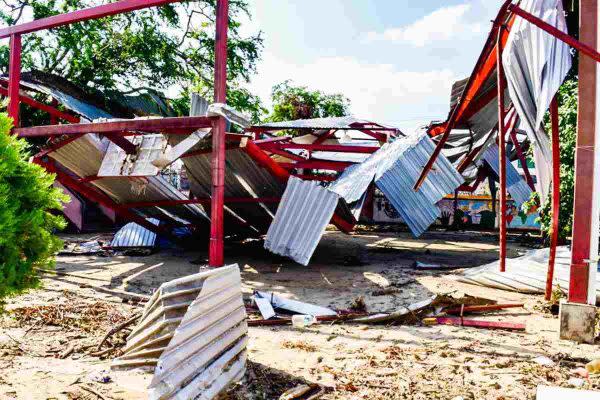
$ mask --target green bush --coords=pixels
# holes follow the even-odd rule
[[[62,203],[69,200],[61,191],[53,187],[54,177],[38,165],[28,162],[27,142],[9,134],[13,121],[4,113],[0,113],[0,298],[12,292],[32,286],[37,282],[36,273],[38,269],[48,269],[54,266],[54,255],[62,246],[62,242],[52,233],[57,229],[63,229],[66,223],[62,217],[51,213],[62,209]]]

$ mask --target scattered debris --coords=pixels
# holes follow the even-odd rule
[[[292,317],[292,325],[296,328],[303,328],[317,323],[317,321],[316,317],[309,315],[295,315],[293,316]]]
[[[153,248],[156,244],[157,234],[133,222],[130,222],[122,227],[114,236],[110,244],[110,248],[120,249],[129,248]],[[158,226],[160,221],[154,218],[148,218],[147,221]]]
[[[318,349],[315,345],[308,343],[304,341],[300,341],[294,342],[286,340],[282,343],[282,347],[284,348],[291,349],[297,349],[302,350],[308,352],[316,352]]]
[[[476,313],[483,312],[500,310],[510,308],[522,308],[525,304],[519,303],[517,304],[499,304],[489,305],[467,306],[463,305],[460,307],[452,308],[444,310],[445,313],[450,314],[455,314],[462,315],[465,313]]]
[[[424,318],[422,322],[427,325],[452,325],[490,329],[500,329],[511,330],[526,331],[526,325],[521,323],[503,322],[487,321],[467,319],[455,317],[432,317],[428,318]]]
[[[102,246],[102,242],[95,240],[91,240],[86,242],[70,242],[65,244],[65,248],[58,253],[60,255],[91,255],[103,253],[105,251]]]
[[[587,363],[585,367],[589,374],[596,374],[600,373],[600,359],[595,359]]]
[[[427,271],[432,270],[453,270],[458,269],[464,267],[458,266],[452,266],[436,264],[428,263],[423,263],[418,261],[414,261],[413,268],[417,270]]]
[[[360,297],[355,298],[349,307],[350,310],[354,312],[365,312],[367,311],[367,307],[363,296],[358,296]]]
[[[272,306],[270,301],[268,299],[260,297],[260,295],[256,294],[252,297],[252,299],[258,308],[261,314],[264,319],[269,319],[275,316],[276,314]]]
[[[329,315],[334,316],[338,314],[335,311],[328,308],[307,303],[282,297],[273,293],[257,291],[258,295],[263,298],[268,299],[272,306],[277,309],[281,309],[301,314],[317,316],[322,316]]]
[[[534,358],[532,361],[539,365],[544,366],[551,367],[555,365],[555,362],[551,359],[545,356],[541,356]]]
[[[316,399],[322,396],[325,392],[324,388],[317,384],[301,384],[292,389],[288,390],[279,397],[279,400],[311,400]]]

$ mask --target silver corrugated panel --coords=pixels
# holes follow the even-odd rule
[[[156,242],[157,234],[135,223],[131,222],[122,227],[115,235],[112,240],[110,246],[114,248],[135,247],[154,247]],[[159,225],[159,219],[149,218],[147,221],[157,226]]]
[[[304,181],[295,177],[290,177],[285,191],[281,200],[274,219],[267,232],[264,247],[274,253],[289,257],[303,265],[307,265],[338,204],[339,196],[335,193],[328,190],[315,181]]]
[[[520,176],[518,172],[511,162],[507,158],[506,163],[506,181],[507,191],[519,206],[530,199],[532,191],[524,179]],[[491,144],[482,155],[482,159],[493,169],[495,173],[499,176],[499,147],[495,144]]]
[[[90,183],[99,188],[119,204],[134,202],[139,202],[169,200],[185,200],[187,197],[159,175],[150,177],[142,177],[134,179],[119,177],[111,177],[95,180]],[[100,140],[95,134],[87,134],[51,153],[51,157],[69,170],[81,177],[93,176],[97,174],[109,144],[109,140]],[[156,207],[135,209],[146,217],[167,218],[172,214],[184,220],[192,222],[208,221],[208,217],[201,206],[193,204],[164,207]]]
[[[322,118],[304,119],[279,122],[270,122],[259,125],[256,127],[279,129],[352,129],[354,124],[373,124],[369,121],[360,119],[350,116],[346,116],[344,117],[330,117]]]
[[[164,378],[166,382],[171,382],[170,375],[173,371],[173,362],[176,358],[181,362],[194,359],[196,352],[218,350],[214,357],[220,354],[230,345],[246,334],[247,329],[245,321],[246,315],[241,293],[241,279],[238,264],[209,270],[164,283],[152,296],[144,308],[140,321],[132,331],[123,350],[123,355],[113,361],[112,368],[125,368],[145,366],[155,367],[157,376],[152,385],[157,392],[166,390],[159,382]],[[229,342],[222,342],[224,337],[229,338]],[[178,385],[167,385],[170,390]],[[238,334],[232,335],[232,331]]]
[[[517,111],[533,147],[537,178],[536,188],[543,201],[548,193],[552,167],[551,147],[550,142],[542,127],[544,115],[552,99],[564,80],[571,67],[571,53],[568,45],[538,28],[522,18],[517,18],[511,28],[502,59],[506,75],[510,97]],[[562,32],[567,32],[567,24],[561,0],[522,0],[519,6]]]
[[[463,178],[442,154],[438,157],[432,169],[417,192],[413,188],[421,172],[434,150],[434,145],[429,136],[425,134],[419,136],[416,140],[403,146],[399,146],[397,159],[387,168],[383,168],[380,177],[376,177],[376,185],[380,189],[403,219],[413,234],[418,237],[440,216],[440,211],[436,204],[447,194],[451,193],[463,183]]]
[[[226,155],[225,190],[225,197],[250,198],[258,198],[281,197],[285,187],[265,169],[260,166],[241,148],[227,150]],[[190,157],[186,157],[182,159],[187,170],[192,192],[199,197],[210,197],[212,188],[211,161],[210,163],[211,153]],[[259,231],[266,231],[276,212],[276,203],[231,203],[226,205],[230,213],[237,215]]]
[[[506,272],[499,272],[499,260],[482,266],[470,269],[454,278],[461,282],[522,293],[545,293],[545,288],[548,268],[549,248],[529,250],[524,256],[506,260]],[[553,285],[556,289],[559,285],[562,290],[568,290],[569,286],[571,258],[571,252],[568,246],[557,247]],[[600,302],[600,275],[597,275],[596,298]]]

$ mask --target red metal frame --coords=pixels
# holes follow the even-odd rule
[[[498,42],[496,47],[497,61],[497,88],[498,110],[498,136],[499,158],[499,187],[500,193],[499,197],[500,205],[499,234],[499,266],[500,272],[505,272],[506,268],[506,250],[507,228],[507,207],[506,202],[507,198],[506,185],[506,164],[507,160],[506,153],[506,128],[504,123],[506,119],[505,96],[506,84],[502,60],[503,45],[502,42],[502,35],[505,29],[501,26],[498,32]]]
[[[520,143],[519,143],[515,129],[511,129],[509,132],[510,134],[511,140],[515,148],[518,158],[521,163],[522,168],[528,185],[532,191],[535,191],[535,187],[534,184],[533,179],[530,173],[527,165],[527,161]]]
[[[545,298],[548,302],[551,299],[554,274],[556,251],[558,240],[560,203],[560,159],[559,136],[559,126],[558,103],[556,95],[551,103],[550,108],[552,131],[551,135],[552,145],[552,165],[553,169],[552,184],[552,216],[551,227],[550,250],[547,277],[545,294]]]
[[[8,114],[13,120],[13,126],[18,127],[20,122],[19,119],[19,93],[21,69],[21,58],[22,42],[20,34],[14,34],[10,36],[9,76],[8,95],[9,97]]]

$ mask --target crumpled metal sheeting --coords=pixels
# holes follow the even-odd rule
[[[154,247],[156,243],[157,234],[135,223],[131,222],[122,227],[114,236],[109,246],[115,248],[134,247]],[[147,221],[157,226],[160,224],[160,220],[151,218]]]
[[[212,399],[231,382],[244,374],[246,361],[247,329],[245,307],[242,299],[240,271],[238,265],[233,265],[197,274],[197,279],[205,279],[197,298],[189,306],[166,349],[159,358],[153,379],[150,385],[149,400],[167,399]],[[226,300],[214,301],[215,295]]]
[[[225,197],[252,198],[259,198],[280,197],[284,191],[284,186],[280,183],[265,169],[261,167],[241,148],[227,150],[226,155],[225,188]],[[210,197],[212,189],[211,154],[207,153],[191,157],[186,157],[182,159],[187,170],[192,192],[199,197]],[[276,213],[276,203],[232,203],[226,204],[227,208],[260,231],[265,232]]]
[[[360,119],[350,116],[346,116],[342,117],[331,117],[295,120],[278,122],[270,122],[259,125],[256,127],[279,129],[352,129],[352,124],[371,124],[372,122]]]
[[[399,154],[393,165],[383,169],[380,177],[374,182],[402,217],[414,236],[420,236],[440,215],[440,211],[436,204],[447,194],[451,193],[463,182],[463,178],[443,155],[437,159],[432,169],[418,191],[413,189],[415,183],[420,175],[422,168],[427,162],[434,150],[434,145],[431,139],[426,135],[422,135],[414,142],[409,142],[400,148]]]
[[[332,217],[340,198],[337,194],[320,185],[315,181],[304,181],[295,177],[290,177],[287,187],[280,202],[275,218],[268,230],[265,240],[264,247],[273,253],[289,257],[303,265],[307,265],[327,226]]]
[[[118,203],[123,204],[129,202],[171,200],[186,200],[186,196],[167,181],[161,175],[152,177],[133,179],[118,177],[103,178],[92,181],[92,185],[97,187]],[[109,140],[101,140],[94,134],[86,134],[49,154],[49,156],[80,177],[92,176],[97,174],[109,144]],[[147,217],[166,218],[171,214],[188,221],[200,221],[209,219],[201,205],[188,204],[160,208],[158,207],[141,208],[136,210]]]
[[[238,265],[233,265],[210,270],[170,281],[161,285],[159,289],[153,294],[144,309],[139,323],[132,331],[123,350],[123,355],[113,361],[113,368],[121,368],[145,366],[156,367],[163,352],[186,341],[189,337],[194,338],[197,334],[190,336],[196,329],[206,338],[219,339],[221,335],[244,322],[246,315],[241,296],[241,281]],[[172,341],[180,327],[187,327],[177,340]],[[191,325],[186,317],[190,311],[195,322]]]
[[[552,160],[550,142],[542,127],[543,117],[551,102],[571,67],[571,58],[570,49],[568,45],[521,18],[517,18],[512,26],[503,55],[502,60],[506,75],[508,92],[533,147],[538,179],[535,186],[543,202],[546,198],[551,178]],[[518,5],[524,10],[538,17],[563,32],[567,33],[567,26],[561,0],[524,0]]]
[[[506,163],[506,181],[507,191],[519,206],[530,199],[532,191],[524,179],[520,176],[518,172],[511,162],[507,158]],[[482,159],[493,169],[495,173],[499,176],[499,150],[497,144],[490,145],[482,155]]]

